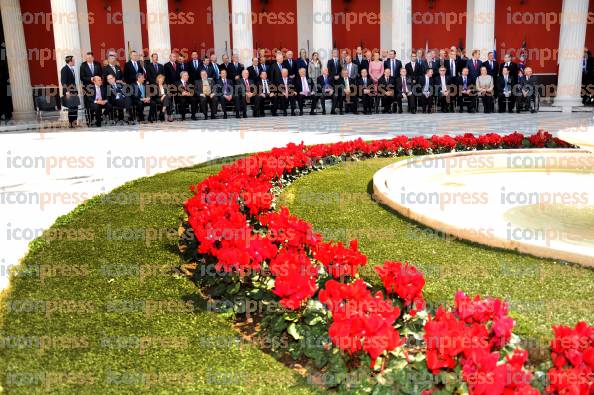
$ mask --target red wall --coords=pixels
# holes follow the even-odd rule
[[[146,0],[140,0],[141,23],[141,30],[142,42],[144,54],[147,58],[150,58],[150,55],[148,47],[148,31],[146,21],[146,15],[147,9],[146,4]]]
[[[212,0],[169,0],[170,25],[170,29],[172,49],[176,49],[183,53],[191,53],[192,50],[197,50],[201,53],[206,54],[208,50],[214,46],[213,26],[208,16],[211,14]]]
[[[106,2],[94,0],[87,0],[88,13],[91,16],[89,26],[91,45],[92,50],[96,59],[102,61],[106,58],[106,54],[111,51],[115,51],[119,59],[122,63],[126,60],[128,51],[124,36],[124,32],[122,18],[122,4],[120,0],[113,0]],[[107,9],[104,8],[107,3]]]
[[[341,49],[350,49],[352,52],[356,47],[361,45],[372,50],[380,47],[380,0],[334,0],[332,3],[332,10],[334,18],[333,29],[333,38],[335,47]]]
[[[270,1],[266,4],[258,0],[252,0],[252,13],[255,17],[252,21],[253,37],[254,47],[257,49],[261,48],[272,49],[276,48],[286,50],[291,50],[295,53],[294,56],[298,56],[297,4],[298,0]]]
[[[513,52],[522,47],[522,43],[525,38],[529,54],[527,63],[536,73],[557,73],[558,69],[556,51],[558,47],[560,27],[559,20],[562,7],[562,0],[550,0],[526,1],[522,6],[518,0],[497,0],[496,9],[496,20],[495,33],[497,41],[497,55],[500,60],[507,51]],[[555,21],[547,25],[546,20],[546,14]]]
[[[55,46],[52,26],[45,17],[51,13],[51,7],[50,0],[21,0],[20,2],[23,19],[25,38],[28,50],[29,67],[32,85],[57,85],[57,68],[54,50]],[[10,33],[5,38],[10,40]],[[60,60],[61,65],[65,60]]]
[[[465,47],[466,33],[466,24],[467,0],[435,0],[431,9],[428,1],[412,1],[412,16],[413,20],[412,31],[412,47],[425,49],[427,40],[430,49],[439,49],[448,48],[453,45],[458,46],[461,40]],[[499,0],[497,0],[496,7],[499,7]]]

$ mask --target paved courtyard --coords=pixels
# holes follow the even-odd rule
[[[543,129],[556,133],[562,130],[570,129],[563,137],[578,136],[584,128],[592,124],[591,113],[540,113],[536,114],[469,114],[321,116],[287,117],[237,120],[233,119],[133,126],[109,126],[99,129],[84,128],[75,130],[48,129],[13,132],[0,130],[0,289],[6,287],[8,268],[16,263],[25,254],[29,242],[50,226],[59,216],[67,213],[88,198],[106,192],[130,180],[200,163],[220,157],[263,150],[285,145],[290,142],[312,144],[354,139],[360,137],[367,139],[387,138],[396,134],[419,135],[498,132],[503,133],[515,131],[530,133]]]

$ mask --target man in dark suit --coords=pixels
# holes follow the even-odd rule
[[[124,110],[128,111],[129,117],[129,122],[132,122],[133,118],[131,108],[131,102],[130,97],[126,96],[122,83],[118,83],[113,75],[107,75],[107,98],[111,107],[117,110],[118,120],[121,123],[124,119]]]
[[[502,74],[502,70],[505,66],[509,71],[509,75],[510,75],[512,79],[512,83],[517,83],[518,77],[518,65],[512,61],[512,58],[510,54],[505,54],[504,58],[504,62],[499,65],[499,74]]]
[[[358,96],[361,101],[363,105],[363,113],[369,116],[372,112],[372,94],[374,94],[374,89],[375,87],[371,79],[368,75],[368,70],[366,69],[361,70],[361,75],[358,79],[356,83]]]
[[[255,112],[254,116],[259,117],[264,117],[265,115],[264,108],[266,103],[270,103],[272,116],[277,116],[277,102],[276,97],[277,93],[275,85],[269,80],[266,72],[262,72],[260,76],[260,80],[257,86],[257,95],[253,99],[255,102]]]
[[[165,84],[170,85],[176,85],[180,79],[180,75],[181,71],[179,65],[177,61],[177,54],[175,53],[170,54],[169,62],[164,65]]]
[[[95,76],[102,76],[103,74],[102,68],[100,63],[94,60],[93,52],[87,52],[86,57],[86,61],[80,65],[80,80],[84,88],[92,85],[92,78]]]
[[[455,48],[450,50],[448,59],[445,60],[446,73],[450,79],[452,81],[456,80],[464,66],[460,65],[460,61],[457,57],[457,53]]]
[[[407,75],[407,71],[406,68],[401,68],[399,77],[396,78],[395,98],[398,108],[398,113],[403,113],[403,108],[402,101],[406,100],[408,104],[408,112],[414,114],[416,113],[416,103],[415,96],[413,93],[414,86],[411,77]]]
[[[158,54],[154,52],[151,56],[151,63],[146,65],[147,77],[149,84],[156,84],[156,77],[161,74],[164,75],[164,67],[158,61]]]
[[[279,51],[276,56],[276,60],[270,67],[270,71],[268,74],[272,83],[276,85],[279,84],[282,78],[282,71],[284,68],[283,59],[283,55]]]
[[[220,74],[221,68],[217,63],[217,59],[216,54],[212,53],[210,56],[210,63],[212,71],[212,77],[208,77],[215,79],[213,80],[217,80],[220,78]]]
[[[108,76],[112,75],[117,83],[123,83],[123,74],[120,67],[114,54],[108,54],[108,64],[103,70],[103,80],[106,81]]]
[[[507,111],[512,114],[515,103],[515,94],[514,96],[515,86],[514,81],[507,67],[503,67],[500,75],[497,80],[497,89],[496,91],[498,95],[498,110],[500,114]]]
[[[247,118],[247,108],[248,104],[254,104],[254,117],[260,116],[260,103],[262,106],[261,110],[264,117],[263,101],[261,104],[256,98],[256,94],[254,85],[254,81],[249,79],[249,70],[242,70],[242,77],[237,82],[235,86],[236,104],[236,117],[240,118],[240,111],[242,114],[243,118]],[[261,73],[262,78],[267,79],[266,71]],[[270,87],[267,81],[268,93],[270,95]]]
[[[65,59],[66,65],[61,70],[61,76],[60,80],[62,87],[62,104],[68,108],[68,112],[69,128],[74,128],[78,117],[78,107],[80,103],[80,99],[78,97],[78,91],[76,82],[75,65],[74,56],[67,56]]]
[[[198,53],[197,51],[193,51],[191,54],[191,59],[188,63],[187,66],[187,70],[189,74],[189,79],[192,84],[195,80],[199,79],[201,67],[201,62],[199,58]]]
[[[581,82],[584,89],[583,90],[582,102],[584,105],[593,102],[593,94],[592,90],[590,86],[594,81],[594,61],[589,50],[585,48],[582,60],[582,77]]]
[[[206,71],[208,78],[215,79],[215,70],[213,65],[212,65],[209,57],[205,57],[201,65],[200,71],[197,79],[200,79],[200,74],[202,70]]]
[[[394,102],[394,95],[395,83],[393,78],[391,74],[390,67],[384,69],[384,74],[379,78],[378,83],[378,95],[380,95],[382,104],[382,113],[392,113],[392,109]]]
[[[519,103],[519,107],[517,108],[517,112],[520,112],[520,107],[529,108],[531,113],[536,113],[536,103],[538,92],[539,83],[537,77],[533,75],[532,67],[526,67],[524,71],[524,75],[519,79],[520,93],[518,97]]]
[[[315,86],[312,80],[307,77],[305,68],[301,68],[298,73],[299,73],[298,77],[294,80],[294,84],[297,95],[298,104],[299,108],[299,116],[303,115],[303,111],[304,103],[307,99],[311,101],[311,106],[310,115],[315,115],[315,111],[317,104],[317,95],[315,90]]]
[[[227,77],[228,70],[221,70],[221,79],[215,83],[215,89],[217,96],[217,102],[221,104],[224,119],[228,119],[227,110],[227,105],[231,105],[235,106],[236,102],[234,94],[234,85],[235,81],[241,81],[241,77],[236,80],[232,80]],[[239,109],[235,107],[236,113],[236,117],[239,118]]]
[[[463,111],[465,105],[469,113],[474,113],[475,111],[474,104],[475,100],[474,93],[474,84],[475,80],[469,75],[469,70],[466,66],[462,71],[462,74],[458,77],[457,84],[457,88],[458,104],[461,114]]]
[[[220,71],[225,70],[229,71],[228,70],[228,66],[230,65],[229,58],[227,54],[223,54],[221,57],[222,62],[219,65]],[[230,78],[229,73],[227,75],[229,79]]]
[[[422,65],[419,61],[415,52],[411,53],[411,61],[405,65],[407,75],[412,79],[412,83],[416,85],[418,80],[424,73]]]
[[[136,82],[136,74],[140,73],[144,74],[144,69],[138,59],[138,54],[135,50],[130,53],[130,60],[125,64],[124,71],[124,80],[126,84],[131,85]]]
[[[351,111],[356,114],[356,109],[353,108],[353,104],[354,90],[356,87],[355,81],[348,77],[348,72],[346,69],[342,69],[340,77],[334,81],[334,94],[331,114],[336,114],[336,108],[338,108],[340,115],[343,115],[343,108],[347,111]]]
[[[182,71],[180,75],[180,81],[177,87],[177,95],[176,100],[179,107],[179,111],[181,115],[181,120],[185,122],[186,116],[187,107],[190,107],[191,117],[192,120],[196,120],[197,104],[197,99],[194,93],[194,88],[193,84],[189,80],[189,73],[186,71]]]
[[[234,81],[239,79],[241,76],[244,66],[240,63],[239,62],[237,54],[233,54],[232,57],[232,62],[227,65],[226,68],[227,74],[227,78],[228,78]]]
[[[384,69],[390,69],[391,74],[390,74],[392,77],[398,75],[399,71],[402,67],[402,63],[400,60],[396,59],[396,51],[394,50],[390,50],[388,59],[384,61]]]
[[[294,116],[296,115],[295,110],[295,102],[297,94],[293,84],[293,80],[289,76],[289,71],[283,68],[280,82],[276,84],[277,95],[276,96],[277,108],[282,109],[284,117],[288,115],[288,108],[291,107],[291,115]]]
[[[480,74],[480,69],[482,66],[482,62],[479,58],[480,54],[480,50],[473,50],[472,53],[472,58],[467,61],[467,65],[466,66],[469,70],[469,76],[474,80],[476,80]]]
[[[322,70],[322,74],[318,77],[316,85],[317,92],[321,101],[322,114],[326,115],[326,100],[330,100],[333,101],[334,91],[333,79],[330,76],[327,68],[325,66]]]
[[[268,73],[270,69],[270,65],[266,58],[264,57],[260,57],[259,60],[259,71],[258,78],[262,71],[264,71]]]
[[[332,58],[328,60],[327,65],[328,73],[333,80],[335,81],[339,79],[340,79],[342,70],[342,65],[340,60],[338,56],[338,50],[333,48],[332,53]]]
[[[202,70],[200,74],[200,79],[196,80],[195,92],[197,97],[200,102],[201,109],[206,121],[208,118],[208,106],[210,106],[211,114],[211,119],[216,119],[216,111],[218,106],[214,83],[213,79],[209,78],[206,70]]]
[[[494,58],[494,53],[489,51],[488,55],[488,59],[481,65],[487,68],[487,73],[493,77],[493,82],[497,81],[497,78],[499,74],[499,67],[498,63]]]
[[[252,58],[252,65],[247,68],[249,75],[249,79],[256,82],[259,77],[260,71],[259,60],[257,57],[253,57],[255,58]]]
[[[131,93],[130,96],[132,103],[132,107],[134,111],[135,115],[135,121],[140,122],[144,122],[144,108],[150,106],[150,102],[151,100],[150,95],[149,88],[146,82],[144,74],[138,73],[136,77],[136,82],[130,86]]]
[[[454,99],[452,98],[451,85],[451,78],[447,75],[447,71],[445,66],[441,66],[439,69],[439,75],[434,78],[434,92],[437,98],[442,112],[445,113],[454,111]]]
[[[181,78],[181,73],[184,71],[188,71],[188,66],[186,62],[186,59],[184,55],[180,53],[179,55],[178,53],[178,61],[177,61],[179,66],[178,70],[180,75],[180,80]]]
[[[432,103],[434,99],[433,86],[433,68],[427,68],[425,74],[419,78],[418,85],[418,89],[419,103],[422,108],[423,113],[431,113],[432,109]]]
[[[97,127],[101,127],[103,114],[111,112],[111,106],[107,98],[107,89],[102,83],[102,78],[98,76],[94,76],[92,79],[92,84],[87,88],[87,92],[85,94],[86,106],[89,110],[91,123],[94,120]]]
[[[289,51],[286,52],[286,58],[283,63],[283,67],[287,69],[289,78],[293,79],[297,76],[298,72],[297,66],[297,62],[293,57],[293,52],[289,50]]]
[[[369,63],[365,64],[366,59],[363,53],[361,46],[356,47],[356,52],[353,58],[353,63],[356,64],[359,71],[359,75],[361,75],[361,72],[363,68],[367,69],[368,71]]]

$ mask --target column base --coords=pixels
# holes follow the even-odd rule
[[[35,111],[17,112],[13,111],[11,120],[14,121],[35,121],[36,119],[36,113]]]
[[[583,107],[582,103],[581,98],[569,97],[564,97],[556,97],[552,105],[555,107],[562,107],[562,112],[567,113],[571,113],[574,107]]]

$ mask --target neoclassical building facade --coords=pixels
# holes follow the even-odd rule
[[[406,60],[413,49],[422,48],[441,49],[453,45],[471,50],[479,49],[484,60],[490,51],[495,51],[499,60],[507,53],[516,54],[521,51],[527,54],[527,63],[537,74],[554,77],[557,89],[554,104],[568,111],[581,104],[582,60],[584,47],[594,47],[594,0],[162,0],[0,0],[0,5],[12,99],[15,118],[26,117],[33,112],[32,86],[58,86],[58,75],[66,55],[74,55],[79,63],[87,51],[94,51],[96,59],[103,60],[108,52],[115,52],[123,63],[129,52],[135,50],[144,54],[158,53],[161,62],[165,62],[172,50],[186,52],[197,50],[204,55],[214,51],[217,55],[237,53],[242,63],[249,67],[254,51],[263,48],[271,51],[275,49],[318,51],[324,60],[333,48],[352,50],[358,46],[373,49],[396,49],[398,58]]]

